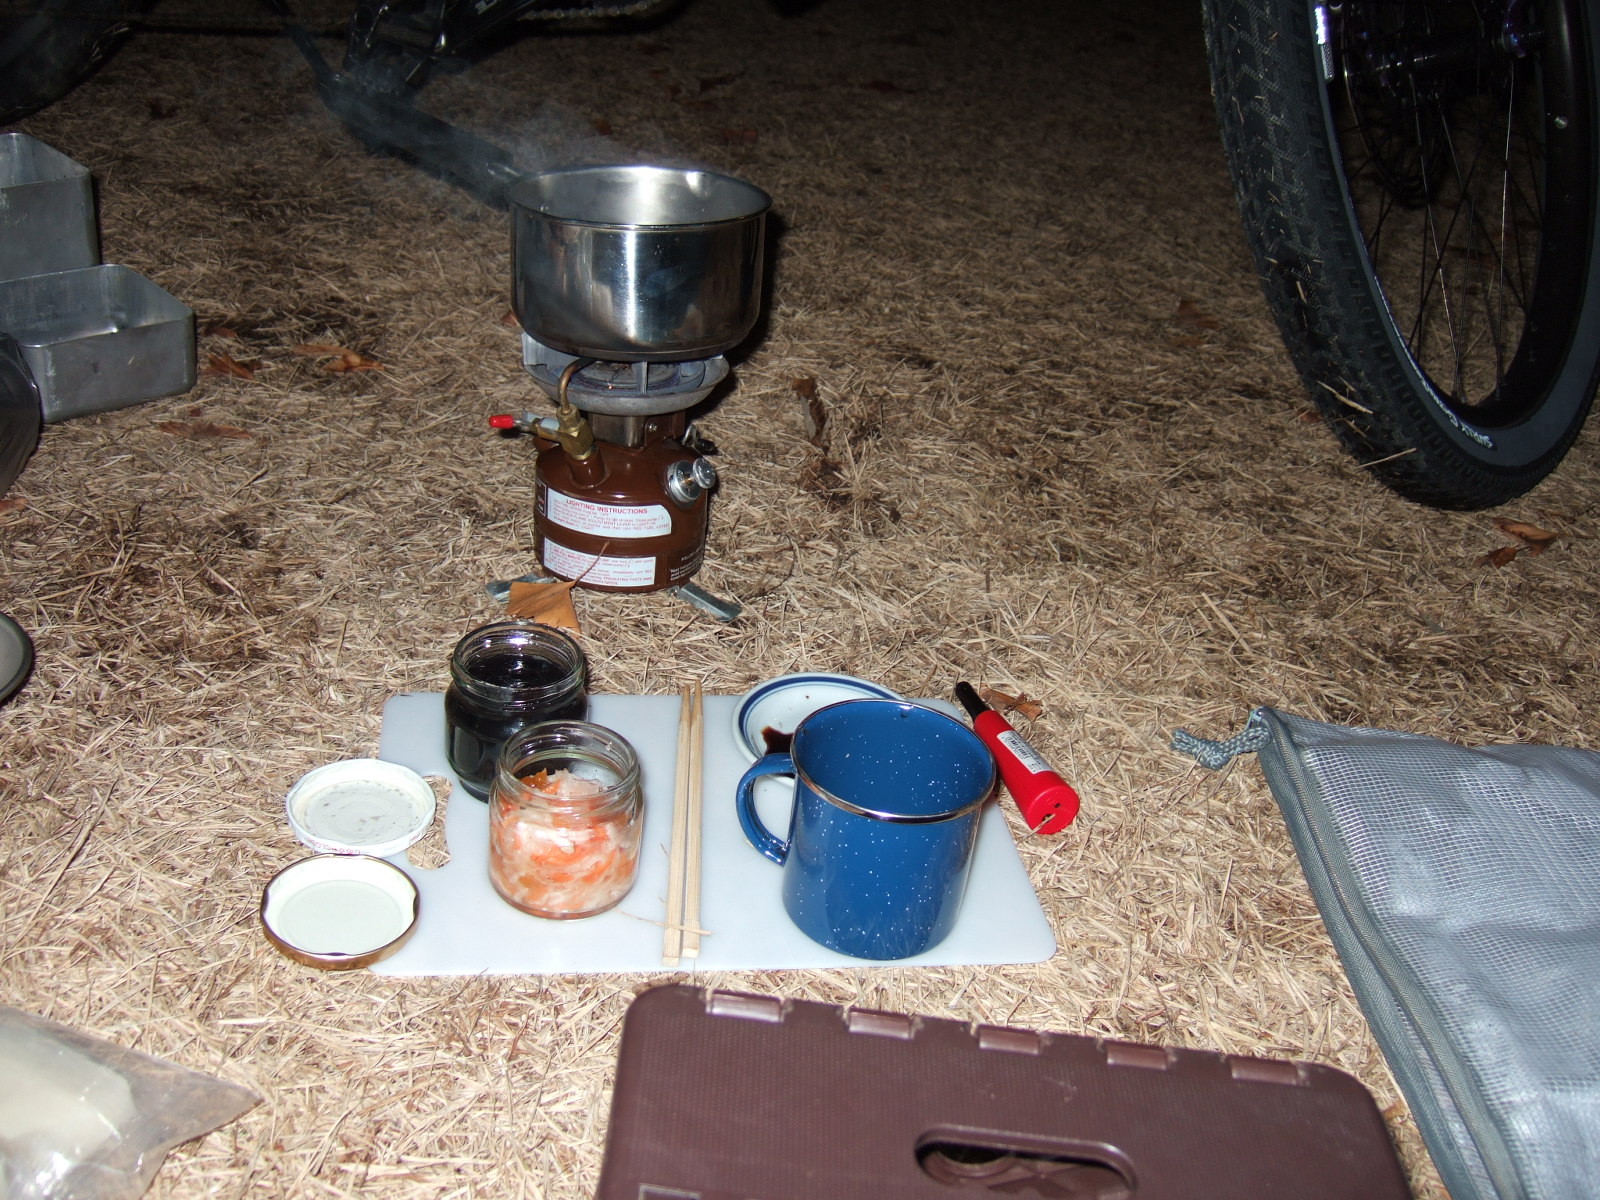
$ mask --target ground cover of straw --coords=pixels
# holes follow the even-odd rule
[[[534,38],[427,88],[426,103],[540,165],[608,159],[690,162],[748,177],[774,196],[776,255],[766,319],[702,421],[723,471],[703,585],[745,605],[737,624],[717,624],[667,596],[578,595],[597,691],[672,694],[691,679],[722,695],[792,669],[849,670],[911,695],[944,695],[959,677],[1037,699],[1028,734],[1081,788],[1085,814],[1067,835],[1042,840],[1013,829],[1061,950],[1037,966],[696,974],[704,984],[968,1020],[1327,1063],[1354,1073],[1376,1094],[1421,1196],[1443,1191],[1338,965],[1265,784],[1249,760],[1211,775],[1166,749],[1174,727],[1227,735],[1255,705],[1469,741],[1595,744],[1596,435],[1587,433],[1558,475],[1500,514],[1426,512],[1377,488],[1313,418],[1257,294],[1218,146],[1194,5],[1156,0],[1131,5],[833,2],[786,20],[754,0],[698,0],[658,27]],[[586,1196],[599,1173],[617,1031],[630,998],[664,974],[411,980],[309,972],[273,952],[254,915],[264,880],[301,853],[281,817],[284,789],[311,766],[376,750],[382,702],[401,690],[442,690],[453,639],[500,610],[482,586],[534,568],[530,453],[487,432],[487,414],[543,404],[520,373],[505,218],[402,165],[368,156],[319,108],[293,49],[279,40],[154,34],[137,37],[88,85],[20,126],[91,168],[98,182],[105,258],[143,271],[196,310],[203,377],[189,394],[51,426],[0,516],[0,606],[33,633],[40,659],[28,687],[0,712],[0,999],[257,1089],[264,1102],[230,1127],[175,1152],[154,1186],[156,1196]],[[1499,514],[1558,533],[1547,552],[1488,567]],[[334,374],[303,343],[348,347],[384,369]]]

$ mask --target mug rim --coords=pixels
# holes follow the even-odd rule
[[[994,794],[999,781],[998,769],[992,753],[973,730],[951,715],[931,706],[907,700],[872,697],[857,697],[834,702],[812,712],[797,724],[789,756],[797,780],[820,798],[850,814],[895,824],[932,824],[958,819],[981,808]],[[798,745],[804,728],[814,719],[835,709],[862,704],[906,709],[915,709],[941,719],[977,744],[988,758],[990,779],[977,798],[959,807],[935,813],[905,814],[872,809],[842,798],[819,784],[807,773],[793,753],[793,746]]]

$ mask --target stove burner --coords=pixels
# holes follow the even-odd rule
[[[577,371],[568,383],[567,395],[574,407],[587,412],[619,416],[650,416],[682,411],[700,402],[727,376],[729,368],[725,358],[720,355],[710,359],[658,362],[591,362]],[[562,374],[577,358],[550,348],[523,334],[524,367],[548,396],[558,399]]]

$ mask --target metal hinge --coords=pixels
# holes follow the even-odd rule
[[[781,1024],[785,1017],[785,1005],[782,998],[712,990],[706,1000],[706,1011],[713,1016],[731,1017],[767,1023]]]

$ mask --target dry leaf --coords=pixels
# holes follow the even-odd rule
[[[704,77],[699,80],[699,91],[702,95],[709,91],[724,87],[734,82],[740,77],[738,73],[729,73],[710,77]]]
[[[815,379],[807,377],[793,379],[791,385],[795,393],[806,403],[806,410],[802,418],[803,426],[807,439],[814,445],[822,446],[827,416],[826,408],[819,395]]]
[[[908,90],[888,80],[871,80],[862,85],[865,89],[874,91],[884,94],[908,94]]]
[[[614,131],[612,123],[608,119],[602,118],[596,118],[591,121],[591,126],[595,133],[602,137],[611,137]]]
[[[384,370],[384,365],[379,360],[342,346],[329,344],[307,343],[291,347],[294,354],[310,357],[328,357],[332,360],[324,365],[324,369],[333,372]]]
[[[980,690],[980,697],[993,708],[1000,713],[1016,712],[1030,720],[1036,720],[1044,712],[1042,703],[1025,695],[1012,696],[1004,692],[985,687]]]
[[[221,376],[250,380],[254,378],[259,362],[241,362],[226,354],[210,354],[207,365],[202,371],[202,375]]]
[[[506,609],[510,616],[532,620],[576,633],[581,633],[572,598],[573,581],[530,582],[516,581],[511,583]]]
[[[1505,518],[1495,518],[1492,523],[1498,529],[1524,543],[1530,556],[1535,556],[1543,552],[1559,535],[1528,523]]]
[[[384,370],[384,364],[378,360],[354,351],[345,350],[343,354],[324,365],[325,370],[336,373],[361,371]]]
[[[1171,345],[1180,348],[1194,348],[1206,345],[1206,338],[1194,335],[1171,335],[1168,340]]]
[[[236,340],[241,338],[240,333],[227,325],[215,322],[206,324],[200,331],[202,336],[213,336]]]
[[[755,144],[759,139],[759,134],[757,130],[752,128],[730,129],[721,130],[721,139],[724,143],[733,144]]]
[[[179,436],[201,438],[248,439],[254,437],[251,433],[241,428],[204,421],[169,421],[160,423],[157,427],[160,431]]]
[[[1173,318],[1175,323],[1186,328],[1197,330],[1215,330],[1220,328],[1220,323],[1214,317],[1207,313],[1192,301],[1183,297],[1179,302]]]
[[[1512,546],[1504,546],[1484,555],[1478,560],[1479,565],[1490,566],[1497,568],[1503,567],[1513,560],[1520,551],[1522,547]]]
[[[27,502],[24,498],[18,497],[10,497],[12,498],[0,499],[0,514],[6,514],[22,510],[27,506]]]

